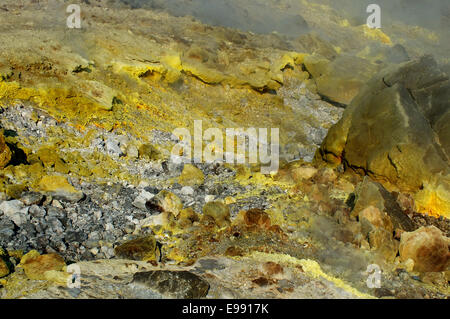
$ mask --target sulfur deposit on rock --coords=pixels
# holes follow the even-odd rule
[[[317,87],[317,92],[328,100],[343,106],[348,105],[359,92],[366,82],[371,78],[373,74],[379,71],[379,67],[364,59],[352,56],[344,55],[340,55],[331,61],[322,57],[316,56],[309,56],[305,57],[304,64],[306,69],[312,76]]]
[[[406,261],[411,258],[414,262],[414,270],[422,272],[438,272],[447,270],[449,265],[450,255],[449,249],[450,239],[444,235],[440,230],[433,226],[426,227],[422,227],[413,232],[406,232],[402,234],[401,241],[399,249],[400,253],[400,257],[402,261]]]
[[[399,190],[417,192],[425,184],[437,180],[436,185],[440,185],[449,173],[448,143],[447,129],[442,126],[448,115],[448,95],[450,91],[448,76],[441,71],[431,56],[425,56],[420,59],[404,63],[394,68],[385,69],[375,76],[353,100],[338,123],[331,128],[320,149],[320,155],[325,161],[336,164],[340,162],[357,171],[371,176],[392,189],[394,184]],[[443,210],[447,204],[441,204],[422,209],[422,211],[431,210],[436,215],[447,215],[448,211]],[[438,197],[443,201],[448,202],[448,198]]]
[[[51,176],[44,176],[39,182],[38,186],[41,191],[48,193],[54,197],[54,198],[72,202],[77,202],[83,198],[83,193],[75,188],[69,183],[65,177],[56,175]]]
[[[0,298],[282,298],[449,298],[444,264],[446,236],[450,234],[448,177],[448,79],[439,68],[448,69],[448,28],[438,32],[399,21],[375,31],[337,9],[332,0],[247,0],[229,0],[213,20],[204,15],[220,1],[149,1],[141,8],[142,1],[85,1],[82,5],[82,30],[66,29],[64,9],[68,4],[63,0],[22,2],[3,0],[0,9],[0,174],[0,248]],[[230,129],[256,129],[258,138],[246,139],[246,151],[257,140],[258,163],[199,162],[198,149],[220,151],[220,140],[208,141],[207,130],[225,133]],[[272,131],[279,128],[279,169],[276,174],[261,174],[264,146],[277,146]],[[172,156],[175,145],[193,143],[194,163],[174,163]],[[368,265],[378,264],[383,273],[382,288],[372,289],[366,285]],[[67,288],[68,281],[80,278],[64,262],[81,268],[81,288]],[[311,161],[322,143],[318,157],[338,165],[334,167]],[[440,67],[429,57],[417,58],[432,51]],[[235,143],[223,152],[239,149]],[[187,135],[175,133],[175,129],[184,129]],[[427,275],[417,274],[423,266]],[[270,133],[265,143],[262,132]],[[224,15],[226,21],[213,21]]]
[[[11,152],[9,148],[6,144],[4,136],[1,132],[0,135],[0,168],[1,168],[5,167],[10,161],[11,159]]]

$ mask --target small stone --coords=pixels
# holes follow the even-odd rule
[[[243,250],[241,248],[234,246],[229,246],[225,252],[225,256],[229,256],[234,257],[239,256],[243,256],[244,254]]]
[[[425,227],[421,227],[415,231],[411,232],[404,232],[402,235],[399,249],[401,261],[405,261],[410,258],[414,261],[414,270],[421,272],[435,272],[444,271],[448,267],[450,254],[449,251],[449,247],[450,241],[448,237],[444,236],[440,230],[434,226],[429,226]]]
[[[389,217],[386,213],[382,212],[377,208],[373,206],[370,206],[366,208],[359,212],[359,219],[360,223],[363,219],[365,219],[369,222],[372,227],[378,228],[382,228],[390,232],[393,232],[393,225]]]
[[[57,200],[55,199],[53,200],[51,205],[54,207],[60,208],[62,209],[64,208],[60,202]]]
[[[269,284],[269,280],[267,278],[263,277],[258,277],[260,278],[257,278],[251,281],[261,287],[266,286]]]
[[[211,202],[214,201],[215,197],[214,195],[206,195],[205,198],[205,203]]]
[[[122,155],[123,155],[122,150],[121,150],[119,141],[114,137],[109,137],[105,142],[105,147],[108,154],[118,157]]]
[[[114,249],[110,247],[104,246],[101,247],[101,251],[105,256],[105,257],[109,259],[113,257],[114,257],[115,253],[114,255]]]
[[[28,253],[22,257],[20,265],[24,270],[25,274],[29,279],[36,280],[45,280],[45,272],[52,270],[61,271],[65,265],[64,259],[59,255],[54,253],[40,255],[37,251],[33,250]]]
[[[264,269],[267,274],[268,275],[270,276],[283,273],[284,271],[282,266],[277,263],[273,262],[266,262],[263,266]]]
[[[126,153],[129,158],[133,159],[137,159],[139,156],[139,152],[138,148],[134,145],[129,145],[126,150]]]
[[[117,257],[125,259],[138,260],[148,261],[151,260],[156,260],[156,251],[157,247],[155,238],[152,236],[143,237],[131,240],[116,247],[114,250]]]
[[[270,228],[271,224],[270,218],[266,212],[260,209],[256,208],[248,210],[244,213],[244,221],[246,225],[251,227],[255,226],[259,228],[263,228],[267,229]]]
[[[312,178],[317,172],[317,169],[313,167],[296,167],[291,170],[291,174],[292,178],[295,182],[298,182]]]
[[[159,152],[153,145],[149,144],[144,144],[140,146],[138,150],[139,158],[146,158],[152,160],[156,160],[160,157],[160,153]]]
[[[102,217],[102,212],[98,210],[99,211],[95,211],[94,213],[94,217],[97,219],[95,220],[100,220]]]
[[[132,204],[134,206],[142,210],[147,210],[146,206],[147,202],[151,200],[155,195],[151,193],[144,190],[142,190],[138,196],[135,199]]]
[[[40,193],[36,192],[26,192],[21,195],[20,201],[22,201],[26,206],[37,205],[41,204],[44,199],[44,195]]]
[[[197,299],[206,297],[210,287],[209,283],[200,277],[188,271],[154,270],[156,271],[142,272],[138,272],[134,274],[132,284],[137,285],[144,286],[147,288],[158,291],[161,294],[170,298],[183,299]]]
[[[183,185],[184,186],[194,186],[203,184],[204,180],[204,175],[202,171],[198,168],[191,164],[185,164],[182,172],[178,180],[179,184]]]
[[[230,211],[228,206],[220,202],[214,201],[205,204],[203,208],[203,215],[206,216],[212,217],[217,225],[220,227],[224,227],[230,224]]]
[[[171,212],[176,218],[183,207],[181,200],[174,194],[166,190],[163,190],[160,192],[149,201],[147,202],[146,207],[151,210],[156,210],[160,212]]]
[[[183,188],[182,186],[180,193],[181,191],[181,194],[188,196],[190,196],[194,195],[194,189],[190,186],[184,186]]]
[[[29,209],[29,214],[33,217],[37,218],[38,219],[44,218],[46,214],[46,210],[42,207],[36,206],[38,205],[32,205]]]
[[[178,218],[178,224],[181,228],[190,226],[195,222],[199,221],[199,218],[196,212],[190,207],[187,208],[182,210],[179,215]]]

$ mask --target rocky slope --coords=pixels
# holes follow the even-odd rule
[[[194,10],[190,16],[176,16],[168,2],[149,1],[142,8],[131,1],[90,1],[82,4],[82,29],[67,29],[65,1],[32,1],[22,4],[8,0],[0,6],[0,99],[1,107],[0,122],[0,297],[10,298],[448,298],[450,224],[447,219],[449,197],[445,182],[448,174],[448,115],[446,34],[401,22],[379,30],[370,29],[324,3],[306,1],[228,2],[234,12],[249,12],[247,21],[238,15],[232,25],[203,20],[205,13]],[[260,164],[195,163],[175,164],[169,154],[181,138],[172,133],[176,127],[193,131],[195,120],[202,120],[203,128],[280,128],[280,169],[263,175]],[[369,264],[381,271],[381,283],[376,289],[368,283],[372,275]],[[299,24],[298,33],[282,24],[289,19]],[[406,116],[411,125],[398,126]],[[269,20],[274,9],[280,16]],[[434,60],[421,56],[433,52]],[[406,144],[404,155],[397,147]]]

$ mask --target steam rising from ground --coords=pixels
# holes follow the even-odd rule
[[[307,5],[327,4],[340,13],[343,17],[349,19],[356,24],[361,24],[365,23],[368,15],[365,10],[369,4],[374,3],[381,5],[384,23],[390,25],[401,22],[426,28],[450,30],[450,1],[446,0],[315,0],[248,0],[244,1],[238,0],[120,0],[124,3],[129,5],[133,8],[148,8],[165,10],[174,15],[182,16],[191,15],[208,24],[237,28],[243,31],[250,31],[258,33],[269,33],[275,31],[285,35],[299,35],[308,30],[301,15],[301,6]]]

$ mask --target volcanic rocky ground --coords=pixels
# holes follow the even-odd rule
[[[193,10],[182,16],[170,2],[149,1],[142,7],[131,1],[83,1],[81,30],[66,28],[66,2],[57,0],[18,1],[6,0],[0,6],[0,127],[0,298],[449,298],[450,185],[449,180],[449,103],[448,16],[442,11],[441,30],[400,22],[375,30],[333,9],[328,1],[231,1],[225,9],[237,13],[232,21],[205,19],[208,12],[195,9],[201,1],[192,2]],[[177,127],[193,131],[195,120],[201,120],[204,128],[280,128],[280,166],[271,174],[261,174],[261,164],[203,163],[175,163],[169,155],[181,138],[172,133]],[[370,264],[381,272],[380,286],[372,286]],[[285,23],[295,23],[298,33]]]

